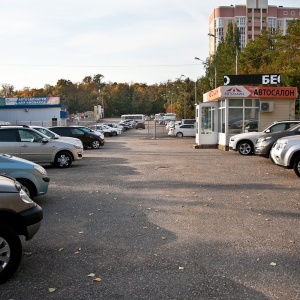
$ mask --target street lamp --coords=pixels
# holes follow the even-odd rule
[[[195,82],[195,106],[197,103],[197,85],[198,79],[201,77],[197,77],[196,81]],[[193,59],[201,61],[205,64],[206,64],[206,61],[203,60],[197,57],[196,57]]]
[[[220,38],[213,34],[212,33],[208,33],[208,37],[209,36],[214,38],[214,55],[216,51],[216,39],[219,39],[222,43],[222,40]],[[238,49],[237,46],[235,50],[236,54],[236,63],[235,61],[236,67],[235,65],[236,69],[235,67],[236,71],[235,69],[236,73],[237,76],[238,74]]]
[[[184,105],[184,119],[186,119],[186,103],[187,91],[187,87],[185,90]],[[186,76],[182,74],[180,78],[180,81],[182,77],[186,77]]]

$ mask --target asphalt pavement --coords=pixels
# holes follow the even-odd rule
[[[105,146],[96,150],[85,150],[83,160],[75,163],[68,169],[46,168],[51,180],[48,193],[34,200],[44,209],[44,219],[40,230],[31,241],[23,241],[24,251],[23,261],[16,275],[5,284],[0,286],[0,300],[81,299],[158,299],[240,299],[262,300],[271,299],[291,300],[300,298],[300,265],[299,254],[300,212],[299,179],[292,170],[286,170],[274,165],[270,160],[254,156],[245,157],[235,153],[212,149],[194,149],[194,138],[168,138],[164,127],[158,127],[155,136],[153,125],[150,129],[131,130],[118,137],[107,137]]]

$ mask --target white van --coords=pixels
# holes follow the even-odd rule
[[[176,119],[176,114],[170,113],[166,113],[161,119],[163,122],[164,123],[168,121],[172,121],[170,120],[175,121]]]

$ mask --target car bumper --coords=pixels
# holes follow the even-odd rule
[[[42,219],[43,219],[43,212],[42,208],[38,205],[36,205],[36,206],[24,211],[20,212],[20,215],[27,229],[25,233],[26,239],[27,240],[29,240],[36,234],[40,227]]]
[[[269,152],[266,153],[264,150],[264,147],[255,147],[255,155],[261,156],[262,157],[269,158]]]

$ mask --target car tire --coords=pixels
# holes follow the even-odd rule
[[[294,161],[293,167],[294,171],[299,178],[300,176],[300,156],[298,156]]]
[[[93,140],[91,146],[93,149],[99,149],[100,147],[100,141],[98,140]]]
[[[183,133],[182,132],[178,132],[176,135],[176,137],[181,138],[183,138]]]
[[[18,181],[22,186],[27,195],[32,199],[34,199],[35,195],[35,190],[32,183],[29,182],[25,180],[21,179],[17,179]]]
[[[72,163],[72,158],[70,154],[68,152],[62,151],[57,154],[55,158],[55,166],[59,168],[69,168]]]
[[[16,233],[11,227],[4,223],[0,222],[0,284],[5,282],[14,274],[18,267],[21,261],[22,257],[22,244],[19,237]]]
[[[117,136],[117,132],[115,130],[112,135],[115,136]]]
[[[245,141],[243,141],[239,143],[237,149],[238,147],[238,152],[242,155],[251,155],[253,152],[253,144],[252,146],[251,142]]]

